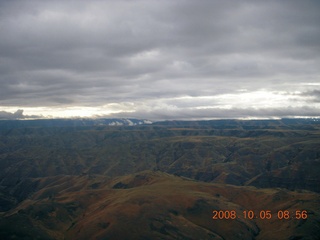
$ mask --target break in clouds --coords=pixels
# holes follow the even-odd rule
[[[18,118],[43,116],[62,117],[80,116],[123,117],[147,118],[152,120],[175,119],[245,118],[302,117],[319,117],[320,103],[319,99],[320,85],[320,2],[316,0],[250,1],[191,1],[186,0],[170,1],[125,1],[38,1],[0,0],[0,118]]]

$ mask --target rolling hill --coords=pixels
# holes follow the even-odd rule
[[[319,239],[320,233],[320,147],[320,123],[312,119],[285,119],[281,120],[246,121],[232,120],[200,121],[169,121],[150,124],[130,124],[111,127],[108,121],[102,121],[98,124],[77,124],[70,121],[57,124],[13,121],[0,122],[0,239],[200,239],[265,239]],[[227,211],[234,211],[238,216],[234,219],[212,219],[214,209],[225,215]],[[252,210],[258,218],[251,219],[243,216]],[[290,219],[279,219],[285,211],[289,211]],[[272,219],[260,219],[269,210]],[[307,217],[301,218],[301,211],[306,211]]]

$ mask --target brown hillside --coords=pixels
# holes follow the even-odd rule
[[[1,235],[9,237],[23,235],[35,236],[30,229],[7,228],[8,223],[15,221],[30,225],[34,229],[38,229],[37,234],[45,236],[49,239],[181,239],[306,239],[317,239],[320,235],[320,198],[319,194],[308,192],[298,193],[280,189],[257,189],[253,187],[240,187],[222,184],[203,183],[159,172],[146,171],[135,174],[108,180],[102,176],[88,176],[52,178],[41,179],[42,188],[29,199],[22,202],[16,208],[5,214],[0,222]],[[307,219],[295,219],[281,220],[276,217],[279,210],[288,210],[293,218],[296,210],[306,210],[308,214]],[[260,210],[270,210],[272,214],[272,219],[244,219],[243,210],[253,210],[258,217]],[[237,219],[221,219],[213,220],[213,210],[233,210],[237,212]]]

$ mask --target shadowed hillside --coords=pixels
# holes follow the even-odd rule
[[[17,127],[12,123],[0,126],[0,239],[62,239],[200,239],[264,239],[317,239],[320,235],[319,201],[320,185],[320,126],[318,121],[285,119],[270,121],[246,121],[230,120],[187,122],[175,121],[133,126],[80,125],[72,125],[72,120],[67,126],[46,125],[37,126],[34,122],[21,124]],[[219,210],[233,210],[240,214],[247,210],[256,211],[271,210],[273,219],[252,219],[244,218],[212,220],[214,209]],[[288,211],[296,217],[296,211],[306,210],[309,214],[307,219],[280,220],[275,217],[279,210]]]
[[[111,179],[107,179],[103,176],[74,176],[41,178],[31,180],[37,185],[37,189],[31,197],[23,201],[15,208],[4,214],[0,223],[0,236],[7,238],[14,236],[34,236],[35,232],[40,239],[296,239],[301,238],[316,239],[320,231],[320,203],[319,194],[309,192],[299,193],[278,189],[258,189],[251,187],[238,187],[230,185],[199,182],[159,172],[146,171],[131,175]],[[271,219],[247,219],[242,213],[246,210],[255,212],[258,217],[260,210],[270,210],[272,215]],[[213,219],[213,210],[224,210],[235,211],[238,216],[234,219]],[[288,210],[293,218],[286,220],[279,220],[276,213],[280,210]],[[305,210],[309,213],[307,219],[296,219],[295,210]],[[13,222],[18,222],[22,224],[14,226]],[[21,225],[30,227],[21,228]]]

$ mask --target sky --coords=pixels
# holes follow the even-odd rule
[[[0,119],[17,119],[79,117],[119,117],[140,118],[152,120],[186,120],[232,118],[248,119],[294,117],[320,117],[320,1],[316,0],[203,0],[199,1],[187,0],[80,0],[74,1],[56,0],[0,0]]]

